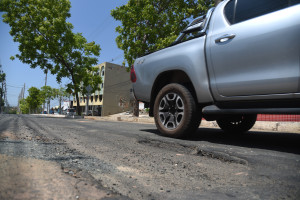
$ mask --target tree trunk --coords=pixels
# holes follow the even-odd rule
[[[138,117],[139,117],[139,103],[136,98],[135,100],[134,98],[133,112],[133,116]]]
[[[59,114],[62,114],[61,109],[61,104],[62,98],[60,96],[59,101]]]
[[[76,111],[77,109],[77,113],[80,117],[81,116],[81,112],[79,98],[77,91],[75,91],[75,95],[77,104]]]

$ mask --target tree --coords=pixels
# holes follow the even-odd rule
[[[40,98],[42,102],[43,103],[47,103],[47,113],[49,113],[50,109],[50,105],[51,99],[52,101],[55,97],[56,96],[55,89],[54,89],[49,86],[43,86],[41,89],[40,94]]]
[[[69,97],[70,96],[67,92],[63,87],[58,88],[60,89],[54,89],[55,97],[56,98],[59,100],[59,114],[62,114],[61,110],[62,112],[61,105],[62,101],[66,100],[68,96]]]
[[[83,37],[81,33],[72,33],[73,25],[66,20],[70,17],[70,10],[71,4],[69,0],[0,0],[0,11],[4,12],[3,17],[3,22],[7,23],[11,28],[10,34],[13,36],[13,40],[19,43],[19,49],[20,53],[15,56],[23,63],[29,64],[31,68],[40,67],[43,71],[47,70],[56,75],[56,79],[60,83],[62,78],[66,77],[70,79],[70,83],[66,85],[68,90],[75,94],[77,102],[77,111],[80,115],[80,109],[78,93],[84,91],[85,86],[91,85],[95,91],[101,82],[101,78],[92,72],[97,70],[91,67],[99,62],[97,58],[100,54],[100,45],[95,44],[95,42],[89,42]],[[81,85],[81,80],[83,84]]]
[[[116,30],[119,34],[116,39],[118,47],[123,50],[125,59],[129,66],[131,66],[136,58],[141,56],[148,52],[151,52],[168,46],[177,38],[179,34],[188,24],[188,20],[192,17],[197,17],[206,13],[209,8],[213,6],[213,0],[159,0],[161,1],[153,0],[129,0],[127,4],[119,7],[111,11],[111,15],[117,20],[122,21],[122,26],[118,26]]]
[[[153,0],[129,0],[127,4],[119,7],[111,11],[111,15],[117,20],[122,21],[122,26],[118,26],[116,30],[119,34],[116,39],[117,46],[124,51],[124,57],[128,65],[131,66],[136,58],[153,51],[169,46],[177,38],[179,34],[188,24],[189,19],[197,17],[205,14],[209,8],[213,6],[213,0],[159,0],[161,1]],[[135,99],[134,106],[134,115],[138,117],[139,113],[138,103]]]
[[[22,114],[29,114],[29,105],[26,99],[21,99],[19,103],[19,106]]]
[[[2,70],[1,68],[3,67],[0,65],[0,113],[2,113],[2,108],[4,105],[4,100],[3,98],[4,94],[4,90],[3,86],[4,88],[4,83],[6,79],[6,75]]]
[[[41,98],[41,92],[38,88],[34,87],[32,87],[28,89],[29,96],[25,99],[27,104],[28,104],[29,112],[30,113],[34,113],[32,112],[37,113],[38,111],[38,109],[40,109],[43,102]]]

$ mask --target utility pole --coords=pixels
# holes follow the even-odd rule
[[[7,89],[6,85],[7,85],[5,81],[4,90],[4,105],[5,105],[4,109],[5,113],[8,113],[10,105],[9,107],[9,104],[7,98]]]
[[[25,84],[24,82],[24,87],[22,88],[20,93],[18,97],[18,113],[21,114],[22,114],[22,110],[20,108],[20,101],[26,97],[24,97],[25,95]]]
[[[47,86],[47,77],[48,69],[46,69],[45,74],[46,75],[45,78],[45,86]],[[45,102],[43,105],[43,112],[41,113],[44,113],[45,107]],[[49,114],[49,113],[48,112],[48,114]]]
[[[2,113],[2,105],[3,101],[2,103],[3,92],[3,88],[4,84],[5,83],[1,82],[1,88],[0,101],[0,113]]]
[[[3,95],[3,91],[5,80],[5,75],[2,70],[2,66],[0,63],[0,81],[1,85],[0,92],[0,113],[2,113],[2,104],[4,103],[2,98],[4,94]]]
[[[24,96],[25,92],[25,82],[24,85],[22,96],[23,100],[25,97],[24,98],[25,94]]]

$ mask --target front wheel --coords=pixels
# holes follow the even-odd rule
[[[191,133],[195,132],[199,126],[201,121],[201,112],[198,111],[198,108],[194,98],[191,93],[187,88],[182,85],[173,83],[167,85],[161,89],[156,98],[154,105],[154,113],[155,123],[159,131],[164,135],[170,137],[176,138],[180,138]]]
[[[256,122],[257,116],[256,114],[253,114],[249,115],[229,115],[216,120],[220,128],[226,132],[231,133],[241,133],[246,132],[252,128]]]

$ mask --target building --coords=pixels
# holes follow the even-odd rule
[[[97,91],[89,96],[89,109],[88,113],[92,115],[96,115],[105,116],[122,112],[128,111],[130,108],[131,93],[130,92],[132,87],[129,74],[124,66],[122,66],[106,62],[96,66],[95,67],[99,69],[97,73],[102,78],[102,82],[100,86],[100,91]],[[86,113],[85,109],[86,103],[86,97],[79,93],[80,105],[82,112]],[[75,108],[77,105],[76,98],[72,98],[74,99],[73,104]]]

